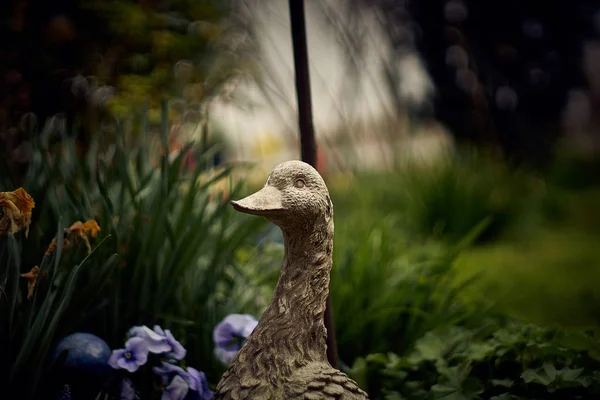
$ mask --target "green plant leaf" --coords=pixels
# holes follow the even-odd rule
[[[469,363],[465,363],[452,367],[446,367],[440,368],[441,377],[440,382],[432,386],[431,389],[436,399],[472,399],[477,398],[477,395],[483,393],[484,389],[480,382],[474,378],[470,377],[471,367]]]
[[[538,370],[528,369],[521,374],[521,378],[527,383],[537,383],[545,386],[549,386],[552,383],[553,379],[548,376],[544,370]]]
[[[508,379],[492,379],[491,378],[490,383],[495,386],[505,387],[509,388],[513,386],[516,383],[512,380]]]
[[[20,259],[21,259],[19,246],[13,234],[8,234],[7,239],[8,255],[6,281],[6,288],[5,290],[8,301],[8,312],[9,336],[12,342],[13,335],[15,334],[14,328],[15,324],[14,318],[17,305],[19,289]]]
[[[524,398],[517,396],[516,396],[512,394],[508,393],[503,393],[503,394],[496,396],[491,397],[490,400],[520,400]]]

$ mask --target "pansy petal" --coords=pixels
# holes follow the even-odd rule
[[[190,389],[199,393],[202,399],[212,399],[214,393],[209,389],[208,382],[204,373],[195,369],[191,367],[187,367],[187,371],[192,382],[188,382]]]
[[[213,337],[214,341],[217,346],[222,346],[230,342],[233,338],[236,332],[235,332],[233,327],[229,322],[223,321],[216,326],[213,331]]]
[[[162,337],[166,337],[165,332],[160,326],[156,325],[153,328],[153,330],[154,332]]]
[[[128,331],[127,335],[128,337],[132,337],[136,336],[143,337],[144,335],[144,331],[143,326],[134,326]]]
[[[145,364],[147,360],[148,356],[148,350],[147,345],[144,339],[139,337],[131,337],[125,344],[126,350],[131,354],[131,360],[127,360],[137,364],[137,366],[141,366]]]
[[[134,361],[126,360],[125,358],[121,358],[118,360],[118,364],[121,369],[124,369],[132,373],[138,370],[139,369],[139,365],[135,362]]]
[[[130,352],[137,358],[138,353],[139,354],[145,353],[147,354],[148,353],[148,349],[146,341],[142,338],[140,337],[135,337],[128,339],[128,340],[125,344],[126,349]]]
[[[214,354],[219,360],[225,364],[230,364],[233,359],[241,347],[244,341],[251,334],[258,324],[258,321],[253,316],[246,314],[230,314],[213,329],[213,337],[215,344]]]
[[[121,385],[120,400],[134,400],[135,398],[135,390],[133,386],[133,384],[131,380],[125,377],[122,381]]]
[[[235,337],[242,337],[247,338],[257,326],[258,322],[253,316],[246,314],[230,314],[222,322],[217,325],[213,331],[213,337],[214,341],[217,346],[223,346],[231,341]]]
[[[191,369],[192,370],[196,371],[199,381],[199,387],[197,391],[199,392],[203,400],[212,400],[214,396],[214,392],[210,390],[205,374],[203,372],[194,370],[193,368],[187,368],[189,373]]]
[[[153,366],[153,370],[157,375],[161,375],[176,374],[180,375],[185,372],[182,368],[176,365],[162,361],[160,366],[154,367]]]
[[[171,350],[171,346],[167,342],[166,337],[157,333],[146,326],[130,328],[129,334],[135,337],[143,338],[146,342],[148,349],[151,353],[160,354],[167,352]]]
[[[189,390],[187,383],[179,376],[175,376],[167,388],[163,392],[162,396],[162,400],[183,400],[187,394]]]
[[[153,367],[152,369],[154,373],[160,377],[164,384],[171,380],[174,375],[181,376],[184,380],[187,380],[187,372],[180,367],[176,365],[162,361],[160,366]]]
[[[126,351],[125,349],[116,349],[118,350],[113,350],[111,356],[109,357],[108,364],[110,366],[114,369],[119,369],[121,368],[118,363],[118,360],[122,358]]]
[[[247,325],[256,321],[255,318],[250,315],[246,314],[229,314],[224,320],[224,322],[228,322],[232,327],[233,330],[239,334],[241,334],[246,326]]]
[[[146,364],[148,358],[148,354],[150,354],[146,351],[147,352],[142,352],[135,355],[135,361],[138,366],[142,366],[142,365]]]
[[[171,375],[171,371],[163,365],[167,364],[163,362],[162,365],[153,367],[152,371],[161,378],[162,382],[166,385]]]
[[[185,357],[187,352],[185,348],[177,341],[171,333],[169,329],[165,331],[167,341],[171,347],[171,351],[167,353],[167,356],[173,358],[177,360],[181,360]]]
[[[242,346],[242,342],[241,344],[240,341],[233,341],[231,342],[226,344],[222,346],[216,346],[226,351],[229,351],[236,352],[240,350]]]
[[[190,389],[195,391],[199,391],[200,387],[200,382],[202,378],[200,371],[190,367],[189,368],[188,366],[187,371],[191,379],[188,383]]]
[[[243,335],[247,339],[256,327],[258,325],[258,321],[254,319],[250,320],[249,320],[242,330],[242,337]]]
[[[228,365],[232,362],[238,352],[239,351],[229,351],[222,348],[215,348],[214,353],[216,358],[222,362],[223,364]]]
[[[144,336],[151,340],[155,341],[159,341],[163,339],[164,339],[164,335],[159,334],[152,330],[146,326],[142,327],[143,336]]]
[[[129,363],[129,361],[124,358],[119,358],[116,363],[117,363],[119,369],[126,369]]]

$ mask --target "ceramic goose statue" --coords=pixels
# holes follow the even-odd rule
[[[317,171],[308,164],[298,161],[288,161],[275,167],[261,190],[241,200],[231,202],[237,211],[266,217],[282,230],[285,250],[284,259],[274,297],[261,317],[260,321],[219,382],[215,395],[215,400],[271,399],[276,400],[324,399],[359,400],[369,399],[367,394],[358,387],[356,383],[341,372],[331,367],[326,356],[326,330],[323,319],[329,287],[334,232],[333,209],[326,185]]]

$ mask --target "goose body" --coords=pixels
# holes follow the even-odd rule
[[[355,382],[329,364],[326,354],[326,329],[323,321],[331,271],[334,227],[333,222],[333,208],[326,185],[317,171],[308,164],[298,161],[290,161],[277,165],[270,174],[264,187],[256,193],[232,204],[237,211],[264,216],[281,228],[283,234],[285,251],[280,277],[272,300],[262,316],[259,323],[236,356],[218,384],[214,400],[274,399],[315,400],[337,399],[344,400],[363,400],[369,397]]]

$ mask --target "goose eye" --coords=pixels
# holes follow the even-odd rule
[[[300,179],[297,179],[294,184],[296,188],[302,188],[306,185],[305,184],[304,180]]]

